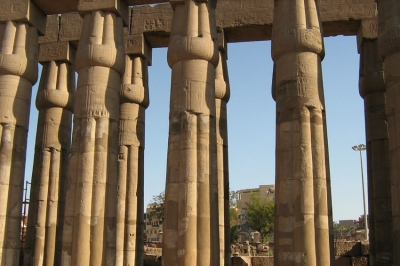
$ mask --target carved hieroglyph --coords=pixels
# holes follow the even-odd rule
[[[8,21],[0,25],[0,143],[0,262],[0,266],[13,265],[18,265],[19,257],[22,203],[22,198],[26,152],[27,137],[30,109],[32,85],[36,82],[38,69],[37,62],[38,37],[37,30],[25,23]]]
[[[321,62],[324,55],[324,50],[319,18],[314,0],[275,0],[274,23],[272,38],[272,55],[275,65],[273,84],[273,94],[276,101],[277,114],[276,153],[276,190],[275,247],[275,265],[305,265],[309,266],[326,265],[331,265],[329,233],[327,174],[325,144],[324,101],[322,81]]]
[[[144,184],[144,159],[145,137],[145,110],[149,104],[148,77],[148,61],[144,56],[136,55],[125,55],[125,62],[126,67],[121,90],[120,121],[119,153],[118,200],[117,237],[117,266],[131,265],[143,265],[144,217],[143,218],[144,208],[143,196]]]
[[[216,106],[216,122],[217,144],[217,159],[218,181],[218,201],[219,223],[220,263],[221,266],[227,265],[227,266],[231,265],[230,244],[230,221],[229,190],[229,180],[228,157],[227,104],[230,97],[230,90],[227,63],[227,44],[223,32],[218,33],[219,55],[219,62],[216,68],[215,84]]]
[[[215,106],[215,68],[218,63],[218,48],[214,12],[216,1],[198,2],[194,0],[175,0],[170,2],[174,9],[174,14],[168,52],[168,62],[172,70],[169,135],[165,208],[165,220],[163,224],[163,265],[198,265],[219,265],[218,212],[218,196]]]
[[[72,100],[75,89],[75,70],[72,64],[65,62],[50,61],[43,63],[43,69],[36,100],[36,106],[39,112],[33,172],[32,179],[27,235],[24,250],[24,266],[60,265],[61,259],[61,243],[65,202],[65,196],[71,137],[71,133],[73,104]]]
[[[399,2],[396,0],[378,0],[378,17],[379,21],[378,36],[378,47],[380,54],[384,57],[386,93],[386,105],[389,140],[390,166],[392,202],[393,250],[393,265],[400,265],[400,253],[397,251],[400,250],[400,207],[399,203],[400,191],[400,183],[399,179],[400,167],[399,160],[400,162],[400,124],[399,120],[400,116],[400,101],[399,97],[400,87],[400,23]]]
[[[124,72],[123,22],[121,17],[112,12],[99,10],[85,13],[84,18],[81,37],[76,56],[76,69],[78,73],[78,80],[74,112],[74,125],[68,179],[67,196],[63,240],[62,265],[116,265],[117,182],[118,178],[118,147],[121,76]]]

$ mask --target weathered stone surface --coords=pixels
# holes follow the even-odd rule
[[[361,244],[360,242],[352,241],[337,241],[335,242],[336,256],[350,256],[348,257],[355,256],[360,256],[361,254]]]
[[[30,0],[16,0],[12,1],[6,0],[0,0],[0,22],[4,22],[10,20],[14,21],[27,23],[31,25],[36,28],[41,35],[45,34],[46,24],[46,15]]]

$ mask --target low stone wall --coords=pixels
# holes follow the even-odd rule
[[[369,245],[367,242],[351,241],[337,241],[335,244],[335,266],[368,266]],[[260,255],[266,252],[264,247],[246,243],[233,247],[233,251],[241,252],[232,258],[232,266],[274,266],[274,258]],[[161,266],[161,249],[153,247],[145,247],[144,266]],[[257,247],[259,252],[256,256],[248,256],[254,252],[257,252]]]

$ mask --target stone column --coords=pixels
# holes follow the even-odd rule
[[[400,119],[400,100],[399,96],[400,86],[400,23],[399,2],[395,0],[378,0],[378,18],[379,22],[378,33],[378,48],[380,53],[384,59],[385,72],[384,72],[386,88],[386,106],[389,140],[390,166],[392,206],[392,221],[393,229],[392,233],[393,245],[393,251],[400,251],[400,207],[399,203],[400,195],[400,140]],[[396,265],[400,264],[400,252],[393,252],[393,260],[392,265]]]
[[[275,65],[273,91],[277,107],[276,182],[276,209],[275,240],[275,265],[331,265],[331,260],[329,233],[329,215],[325,142],[324,102],[321,64],[324,54],[323,42],[319,18],[315,0],[280,0],[275,2],[272,41],[272,55]]]
[[[67,196],[64,228],[62,266],[77,265],[87,266],[116,265],[116,229],[117,213],[118,147],[121,77],[124,72],[123,17],[127,22],[127,15],[128,9],[124,1],[85,1],[81,0],[77,8],[83,17],[82,31],[76,57],[76,69],[78,73],[78,80],[74,112],[74,126],[68,177]]]
[[[165,219],[163,223],[163,265],[187,265],[200,266],[219,265],[218,200],[217,157],[216,149],[215,68],[218,63],[218,53],[217,38],[214,12],[216,1],[170,0],[174,11],[168,54],[168,62],[172,70],[169,140],[168,151],[165,210]]]
[[[31,1],[22,1],[17,3],[10,2],[2,3],[2,11],[0,15],[0,140],[0,265],[18,265],[19,261],[23,187],[26,153],[27,138],[31,98],[32,85],[36,83],[38,68],[37,64],[38,36],[38,29],[44,34],[45,22],[45,16]]]
[[[392,213],[390,171],[389,144],[386,109],[386,93],[384,77],[383,62],[378,50],[376,29],[377,25],[376,20],[363,20],[358,35],[358,44],[360,56],[360,79],[359,83],[360,95],[364,98],[366,133],[368,186],[369,206],[369,221],[370,265],[392,265]]]
[[[151,49],[146,42],[143,35],[125,36],[125,73],[123,77],[121,92],[120,119],[119,154],[118,201],[117,236],[117,266],[129,265],[132,263],[136,266],[143,265],[144,225],[144,201],[143,197],[144,183],[144,159],[145,137],[145,110],[149,104],[148,77],[148,67],[151,63]]]
[[[36,100],[36,106],[39,111],[39,115],[36,138],[35,152],[30,199],[27,233],[24,256],[24,265],[46,266],[59,265],[61,261],[61,245],[65,200],[66,183],[70,149],[73,105],[72,99],[75,91],[75,74],[74,67],[66,56],[63,61],[59,60],[52,60],[51,56],[54,51],[73,50],[66,41],[62,43],[41,44],[39,50],[39,60],[43,65],[43,69]]]
[[[215,90],[216,98],[216,121],[217,143],[217,157],[218,179],[218,200],[219,222],[220,264],[222,266],[231,264],[230,243],[230,225],[229,186],[228,150],[227,114],[227,103],[230,97],[230,90],[227,63],[227,43],[222,29],[218,34],[219,56],[219,62],[216,68]]]

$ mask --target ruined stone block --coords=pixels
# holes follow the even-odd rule
[[[252,257],[251,260],[251,265],[254,266],[274,266],[274,258],[272,257],[264,257],[258,256],[256,257]]]
[[[125,53],[125,54],[134,55],[138,55],[143,57],[147,60],[149,65],[151,66],[152,62],[152,49],[148,44],[143,35],[144,34],[139,34],[141,35],[128,35],[124,37]]]
[[[246,257],[233,257],[231,258],[232,266],[251,266],[251,263],[250,258]]]
[[[70,42],[63,41],[65,42],[49,43],[44,43],[39,45],[39,51],[38,60],[39,62],[54,61],[65,61],[67,62],[74,63],[75,59],[75,49],[68,43]]]
[[[0,0],[0,22],[4,22],[9,20],[21,22],[25,22],[35,27],[41,35],[45,35],[46,23],[46,16],[32,1],[28,0],[16,0],[12,1],[4,0]]]
[[[361,254],[361,244],[360,242],[352,241],[337,241],[336,243],[335,241],[336,255],[337,256],[349,256],[347,257],[356,256],[360,256]]]
[[[369,246],[370,248],[369,242],[365,241],[361,241],[361,255],[366,256],[370,255],[369,254]]]
[[[337,256],[335,259],[335,266],[351,266],[351,257],[347,257]]]
[[[42,43],[49,43],[56,42],[58,41],[59,29],[59,15],[49,15],[48,17],[47,15],[46,28],[44,36],[40,36],[39,39],[39,44]]]
[[[79,0],[78,8],[78,12],[82,15],[96,10],[111,11],[117,13],[123,20],[125,25],[129,25],[129,9],[127,4],[125,0]]]
[[[352,257],[351,260],[351,266],[368,266],[368,257],[362,256],[358,257]]]

